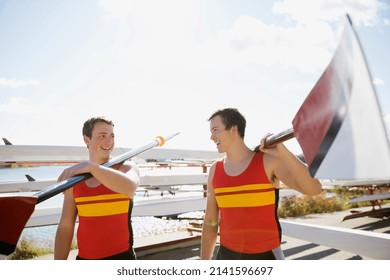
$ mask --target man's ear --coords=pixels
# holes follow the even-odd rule
[[[238,133],[238,129],[237,125],[235,125],[231,127],[232,134],[233,133],[239,134]]]
[[[86,144],[87,148],[89,148],[90,140],[91,139],[87,136],[85,135],[83,136],[84,140],[85,144]]]

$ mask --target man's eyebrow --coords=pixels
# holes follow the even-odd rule
[[[114,135],[114,133],[104,132],[98,132],[98,135],[106,135],[110,134]]]

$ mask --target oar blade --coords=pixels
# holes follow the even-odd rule
[[[30,218],[35,208],[37,198],[33,196],[12,196],[8,197],[0,197],[0,226],[1,224],[0,233],[0,254],[8,255],[14,252],[20,236],[27,222]]]
[[[348,19],[338,47],[330,63],[300,108],[293,120],[293,126],[294,134],[302,149],[311,174],[318,179],[362,180],[384,178],[389,178],[390,162],[390,146],[376,94],[364,55],[357,36],[349,18]]]

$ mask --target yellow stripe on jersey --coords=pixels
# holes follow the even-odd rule
[[[275,194],[273,186],[270,184],[252,184],[250,185],[246,185],[233,187],[217,188],[214,189],[216,196],[217,202],[219,207],[225,208],[246,207],[253,207],[260,206],[271,205],[275,203]]]
[[[107,195],[101,195],[97,196],[85,197],[76,198],[76,202],[79,216],[85,217],[106,216],[115,215],[117,214],[128,213],[130,201],[128,197],[122,194],[109,194]]]

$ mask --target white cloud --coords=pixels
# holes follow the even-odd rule
[[[212,68],[213,61],[220,62],[219,55],[209,61],[216,52],[211,48],[205,47],[200,43],[196,41],[198,37],[199,13],[200,2],[196,0],[190,1],[172,0],[162,1],[144,0],[140,1],[102,0],[100,2],[105,18],[110,19],[118,18],[125,21],[131,38],[128,44],[118,52],[118,58],[114,67],[118,69],[120,78],[123,72],[130,80],[138,82],[148,82],[157,80],[166,84],[171,82],[184,84],[190,76],[201,75],[205,67]]]
[[[114,1],[103,0],[100,3],[106,18],[117,18],[126,19],[129,23],[132,35],[131,46],[123,51],[122,55],[138,66],[136,76],[145,73],[151,74],[166,73],[168,77],[171,71],[181,76],[189,69],[195,74],[204,76],[217,70],[225,73],[246,65],[277,65],[283,68],[292,68],[307,72],[312,72],[324,68],[330,59],[337,40],[331,26],[324,22],[314,22],[305,26],[294,26],[286,27],[267,24],[258,19],[248,16],[239,17],[234,23],[232,29],[219,32],[217,38],[210,39],[206,42],[199,40],[200,32],[200,1],[182,1],[178,0],[160,1]]]
[[[316,71],[325,67],[329,61],[332,55],[332,51],[336,44],[336,38],[330,26],[326,23],[318,22],[305,26],[295,26],[285,27],[272,25],[268,25],[253,17],[243,16],[236,20],[232,29],[227,31],[221,32],[219,40],[221,45],[229,46],[234,52],[240,62],[244,64],[252,64],[271,65],[276,64],[284,68],[293,68],[305,72],[311,72]]]
[[[32,112],[36,110],[32,105],[28,104],[25,98],[21,97],[11,97],[7,103],[1,104],[0,105],[0,113],[21,113]]]
[[[283,0],[274,4],[273,9],[275,13],[283,14],[296,21],[299,23],[304,23],[321,20],[322,21],[338,21],[344,18],[347,13],[351,16],[354,24],[359,25],[371,26],[378,25],[381,21],[379,15],[382,10],[386,10],[388,6],[386,3],[376,0],[347,0],[343,1],[337,0],[313,0],[309,1],[303,0]],[[302,7],[306,7],[303,10]]]
[[[130,1],[126,0],[100,0],[100,6],[103,10],[104,18],[109,19],[119,18],[120,19],[125,19],[127,23],[130,27],[133,35],[139,40],[158,40],[162,43],[169,41],[179,41],[191,35],[198,25],[198,19],[201,2],[197,0],[189,0],[185,1],[179,0],[134,0]]]
[[[374,78],[373,80],[373,84],[378,85],[384,85],[385,83],[382,79],[378,78]]]
[[[3,77],[0,77],[0,86],[4,86],[8,87],[15,88],[23,87],[32,85],[33,86],[38,86],[41,84],[40,81],[33,79],[18,80],[14,79],[7,79]]]

